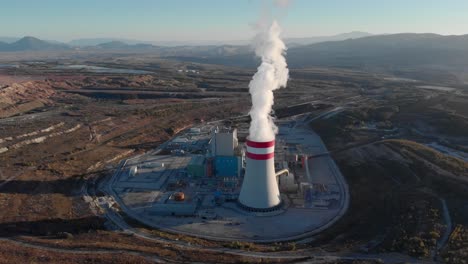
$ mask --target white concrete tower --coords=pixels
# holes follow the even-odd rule
[[[276,177],[274,163],[274,151],[275,141],[259,142],[251,141],[247,139],[246,164],[246,170],[242,186],[239,197],[239,203],[251,210],[257,210],[261,211],[271,209],[281,204],[281,199]]]

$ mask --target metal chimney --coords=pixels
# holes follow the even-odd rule
[[[275,140],[264,142],[257,142],[247,139],[246,164],[246,170],[242,186],[239,197],[239,203],[247,209],[254,211],[267,211],[272,210],[281,204],[281,199],[275,173],[274,160],[274,152]]]

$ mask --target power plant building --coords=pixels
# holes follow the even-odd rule
[[[341,216],[347,202],[347,188],[341,183],[339,171],[328,155],[320,156],[326,151],[317,135],[301,127],[295,128],[295,120],[287,120],[279,124],[279,130],[289,131],[269,140],[252,140],[260,135],[252,135],[245,118],[238,120],[202,124],[198,127],[186,129],[158,149],[126,160],[109,183],[112,195],[124,211],[139,221],[156,228],[173,230],[177,233],[218,238],[225,240],[278,241],[290,241],[307,232],[315,230]],[[231,124],[233,128],[223,128]]]
[[[192,157],[188,165],[187,166],[187,173],[195,177],[204,177],[206,173],[205,169],[206,169],[205,161],[205,157],[201,155],[197,155]]]
[[[240,175],[242,163],[241,162],[241,158],[237,156],[217,156],[215,159],[215,172],[216,176],[221,177],[239,177]]]
[[[239,177],[242,170],[242,158],[236,155],[238,146],[237,129],[225,128],[217,128],[212,131],[211,150],[212,154],[214,157],[214,173],[216,177]]]
[[[237,129],[221,128],[223,129],[217,129],[214,131],[214,135],[211,143],[214,156],[234,156],[235,149],[238,147]]]

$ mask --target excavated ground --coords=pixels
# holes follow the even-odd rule
[[[197,122],[221,119],[248,113],[250,103],[246,87],[254,70],[198,65],[199,74],[180,74],[177,70],[189,66],[179,62],[158,62],[154,69],[152,58],[141,58],[137,69],[153,70],[155,74],[136,75],[57,71],[56,65],[28,66],[0,72],[0,229],[0,235],[4,238],[47,247],[33,249],[29,246],[2,241],[0,252],[4,263],[46,262],[125,263],[165,260],[226,263],[272,261],[260,258],[174,248],[170,242],[158,243],[112,231],[99,210],[83,199],[89,187],[109,176],[120,159],[155,148],[182,129]],[[325,142],[350,185],[352,203],[349,214],[315,241],[308,244],[285,243],[281,244],[221,243],[140,228],[156,237],[212,248],[240,249],[247,251],[321,252],[325,250],[333,254],[356,252],[399,252],[430,259],[433,252],[446,231],[440,199],[445,199],[457,231],[439,251],[446,263],[456,263],[466,252],[461,245],[466,244],[467,217],[464,181],[467,171],[466,163],[442,156],[420,144],[442,137],[445,145],[462,150],[468,145],[461,134],[466,123],[466,95],[411,89],[412,84],[390,82],[366,73],[332,69],[305,69],[291,71],[292,78],[288,88],[276,94],[275,103],[278,116],[298,115],[308,121]],[[50,250],[50,247],[86,251],[66,253]],[[388,136],[412,141],[381,141]],[[118,65],[116,58],[101,65],[111,67]],[[149,99],[142,95],[144,91],[159,95]],[[110,254],[87,252],[97,249],[114,253]],[[121,59],[120,63],[135,60],[130,56]],[[312,119],[327,111],[333,111],[316,120]],[[328,263],[345,263],[343,259]],[[399,128],[399,133],[392,132],[394,127]],[[343,107],[336,112],[333,107]],[[113,96],[101,96],[105,92]]]

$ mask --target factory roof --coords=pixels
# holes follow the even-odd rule
[[[219,127],[218,133],[233,133],[237,131],[237,128],[231,127],[221,127],[220,129]]]
[[[171,141],[174,143],[187,143],[189,140],[187,138],[183,137],[177,137]]]

